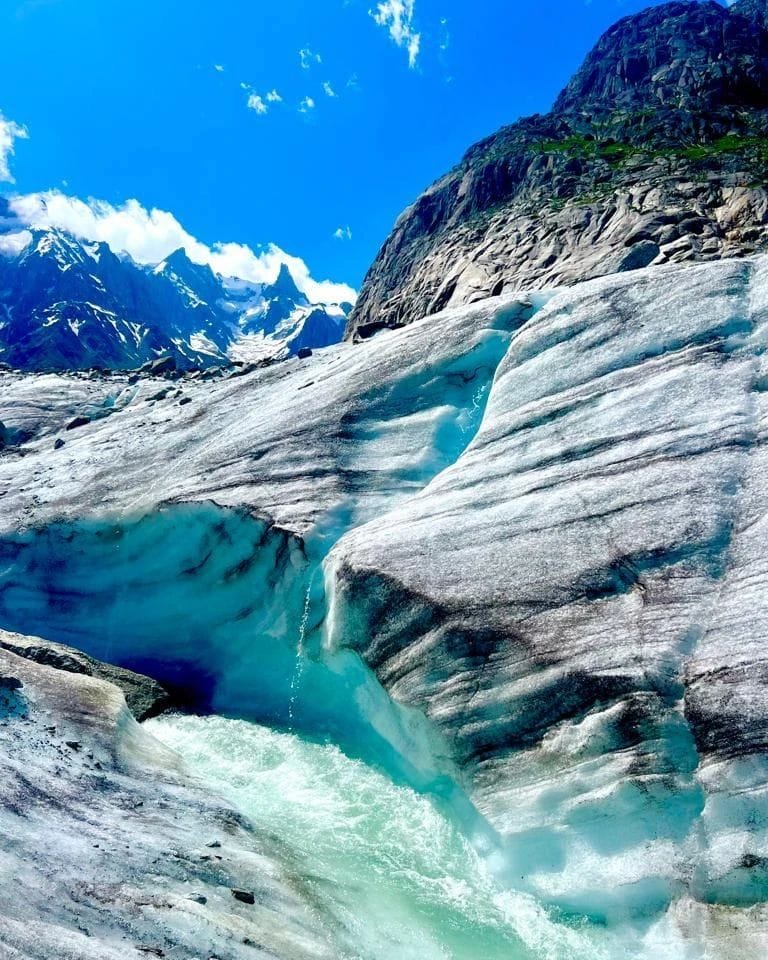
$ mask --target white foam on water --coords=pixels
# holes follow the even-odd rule
[[[343,754],[335,745],[312,743],[295,736],[247,722],[222,718],[172,715],[149,720],[145,726],[167,745],[180,752],[192,772],[205,779],[257,825],[275,835],[285,849],[289,869],[302,876],[345,930],[343,949],[348,960],[521,960],[529,958],[597,960],[604,955],[579,929],[556,923],[528,896],[499,889],[480,857],[455,825],[439,811],[431,799],[392,782],[383,774]]]

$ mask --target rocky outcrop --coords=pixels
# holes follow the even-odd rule
[[[46,665],[65,672],[94,677],[111,683],[120,689],[125,697],[127,705],[136,719],[140,721],[159,714],[175,705],[179,706],[165,688],[149,677],[99,661],[74,648],[41,639],[0,630],[0,648],[37,663]]]
[[[364,338],[384,326],[396,327],[448,307],[505,291],[560,285],[655,264],[713,260],[751,253],[768,243],[768,195],[764,186],[768,169],[768,38],[765,0],[742,0],[729,9],[716,3],[671,2],[620,21],[603,36],[547,115],[526,118],[473,146],[455,169],[432,185],[398,220],[367,275],[347,329],[347,337]]]
[[[188,777],[178,756],[144,731],[130,714],[117,687],[84,673],[65,672],[0,649],[0,956],[9,960],[122,960],[150,956],[181,960],[204,955],[246,960],[255,957],[310,958],[338,956],[320,910],[291,873],[283,852],[230,807]],[[232,888],[253,891],[253,901],[243,903],[233,898]]]

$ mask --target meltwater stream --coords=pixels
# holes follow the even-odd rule
[[[211,716],[168,715],[148,721],[144,726],[184,758],[190,771],[203,779],[261,828],[276,836],[292,865],[309,883],[312,893],[344,930],[341,960],[571,960],[594,960],[603,955],[591,946],[588,950],[577,930],[555,924],[530,898],[500,890],[468,841],[428,798],[396,784],[364,763],[348,758],[334,745],[309,742],[294,735],[244,721]]]

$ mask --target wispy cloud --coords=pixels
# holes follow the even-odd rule
[[[408,55],[409,67],[414,68],[420,47],[421,36],[414,28],[414,16],[415,0],[382,0],[374,10],[369,11],[370,15],[378,25],[387,29],[390,37],[397,45],[407,50]]]
[[[244,82],[240,84],[241,88],[248,93],[247,102],[247,107],[260,115],[266,114],[272,105],[282,102],[283,98],[275,88],[262,95],[258,93],[248,84]]]
[[[439,49],[444,52],[449,48],[450,44],[451,38],[448,26],[448,20],[446,17],[442,17],[439,22],[440,24],[440,32]]]
[[[9,159],[15,152],[15,140],[28,138],[28,131],[25,127],[6,119],[0,112],[0,181],[13,183],[14,179],[10,172]]]
[[[308,48],[303,48],[298,52],[302,69],[308,69],[315,64],[322,64],[322,57]]]
[[[29,245],[33,238],[31,233],[27,230],[18,231],[6,234],[0,232],[0,255],[13,257],[19,254]]]
[[[214,69],[216,72],[223,73],[225,70],[224,66],[220,64],[214,64]]]
[[[329,81],[325,81],[322,86],[323,86],[323,90],[326,95],[331,98],[336,98],[337,95]]]
[[[352,240],[352,233],[351,229],[348,224],[337,228],[333,233],[333,237],[339,240]]]
[[[268,107],[261,96],[253,92],[248,95],[247,104],[248,108],[260,115],[265,115],[268,111]]]
[[[315,281],[305,261],[287,253],[274,244],[267,244],[256,252],[247,245],[222,241],[209,247],[189,234],[171,212],[146,208],[134,198],[119,206],[96,200],[84,201],[55,190],[9,198],[11,213],[16,216],[19,228],[59,228],[83,239],[106,242],[114,251],[127,253],[139,263],[157,264],[176,249],[184,248],[193,262],[210,265],[215,272],[259,283],[273,282],[282,263],[288,266],[298,286],[312,302],[323,303],[353,301],[357,295],[349,285],[325,280]],[[24,235],[21,229],[12,236],[21,243]]]
[[[309,96],[305,96],[300,102],[298,109],[299,113],[308,113],[315,108],[316,104],[313,98]]]

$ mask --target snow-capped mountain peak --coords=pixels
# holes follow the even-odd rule
[[[24,249],[0,256],[0,360],[23,369],[133,368],[160,355],[170,355],[183,368],[225,363],[242,357],[279,359],[305,347],[323,346],[340,340],[348,310],[311,303],[298,287],[287,265],[282,265],[274,283],[264,285],[216,275],[209,266],[194,263],[183,248],[175,251],[156,266],[145,267],[126,256],[117,256],[106,243],[82,241],[61,230],[33,231]]]
[[[290,271],[287,265],[284,262],[280,267],[278,274],[274,282],[266,286],[264,292],[265,298],[274,300],[278,299],[304,305],[308,304],[309,302],[306,296],[300,292]]]

